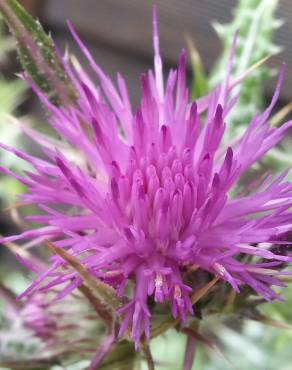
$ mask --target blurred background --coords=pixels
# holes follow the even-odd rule
[[[179,51],[185,44],[185,33],[190,34],[201,55],[204,65],[208,70],[212,66],[220,51],[220,44],[217,36],[212,26],[212,22],[227,23],[232,17],[232,10],[237,4],[238,0],[159,0],[155,1],[133,0],[36,0],[22,0],[23,4],[34,14],[39,17],[41,22],[52,34],[60,46],[67,45],[78,55],[79,53],[68,34],[65,20],[70,19],[94,55],[98,63],[105,68],[110,75],[114,76],[118,71],[124,74],[129,84],[132,97],[137,103],[139,95],[139,76],[141,72],[147,70],[152,62],[152,49],[151,8],[153,3],[157,4],[159,12],[159,23],[162,55],[166,66],[172,66],[176,64]],[[276,14],[277,18],[284,21],[283,26],[278,29],[274,37],[275,44],[283,46],[283,52],[271,60],[270,64],[278,67],[283,60],[287,63],[286,79],[282,92],[282,99],[290,101],[292,97],[291,85],[292,85],[292,5],[291,0],[280,0]],[[267,90],[268,95],[273,90],[273,81]]]
[[[152,1],[137,0],[23,0],[21,2],[33,15],[38,17],[46,30],[50,31],[58,46],[63,50],[67,48],[83,61],[79,51],[68,32],[65,20],[70,20],[87,46],[91,50],[96,61],[114,79],[117,72],[122,73],[127,81],[134,106],[139,100],[139,74],[152,67],[152,38],[151,13]],[[238,4],[237,0],[157,0],[159,20],[161,51],[166,69],[176,65],[179,52],[182,47],[186,47],[186,34],[190,35],[200,53],[205,70],[210,70],[221,51],[220,41],[212,26],[212,22],[227,23],[232,19],[232,9]],[[212,370],[231,369],[245,370],[251,368],[257,370],[292,370],[292,356],[290,348],[292,344],[291,331],[277,328],[266,327],[253,321],[224,327],[216,321],[206,323],[206,332],[210,324],[220,335],[228,360],[218,353],[211,352],[206,354],[199,350],[198,359],[194,369]],[[13,45],[13,41],[7,34],[5,27],[1,27],[0,42],[1,51],[0,60],[1,75],[0,84],[0,132],[1,140],[16,146],[25,146],[29,145],[13,125],[9,126],[3,118],[5,113],[12,113],[41,127],[46,117],[39,103],[20,81],[15,81],[15,73],[21,70]],[[275,17],[285,23],[275,31],[274,44],[282,47],[282,52],[271,58],[267,64],[272,67],[278,67],[284,60],[288,66],[281,96],[280,107],[292,101],[292,0],[280,0]],[[0,190],[1,194],[0,233],[5,234],[15,232],[15,228],[23,228],[18,212],[5,209],[16,199],[15,194],[21,190],[14,180],[1,178]],[[174,332],[169,332],[168,338],[156,340],[152,345],[155,357],[163,358],[168,357],[174,365],[168,369],[178,369],[183,352],[184,338]],[[20,291],[26,283],[25,274],[22,280],[10,273],[19,264],[6,252],[0,249],[0,279],[7,281],[17,280],[16,289]],[[276,304],[264,308],[272,317],[292,322],[292,314],[287,307],[292,307],[292,293],[287,292],[288,305],[282,308]],[[1,153],[0,161],[13,167],[23,166]],[[273,94],[275,79],[266,82],[265,93],[267,98]],[[191,80],[191,68],[189,64],[189,74]]]

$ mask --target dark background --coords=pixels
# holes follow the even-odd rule
[[[78,51],[67,31],[66,20],[71,19],[79,34],[93,53],[98,64],[113,77],[119,71],[125,76],[130,88],[130,94],[135,104],[138,100],[139,94],[139,74],[152,66],[152,31],[151,8],[154,1],[142,0],[22,0],[23,4],[35,14],[52,34],[60,46],[68,45],[79,56]],[[220,44],[216,34],[211,25],[214,20],[224,23],[230,20],[232,10],[237,2],[232,0],[156,0],[159,12],[159,23],[162,55],[166,66],[171,66],[176,64],[179,51],[185,44],[184,33],[189,33],[194,41],[202,56],[203,62],[207,69],[212,65],[220,50]],[[287,63],[286,77],[282,92],[282,100],[287,102],[292,100],[292,0],[279,0],[278,18],[285,21],[284,25],[277,31],[275,43],[283,46],[284,51],[269,62],[272,66],[279,66],[283,60]],[[268,84],[267,94],[271,96],[274,86],[274,81]]]

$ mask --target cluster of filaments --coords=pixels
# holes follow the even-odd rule
[[[181,266],[191,265],[195,247],[195,238],[192,227],[198,211],[205,201],[207,196],[212,169],[212,153],[201,152],[196,164],[194,160],[195,148],[199,130],[199,118],[195,102],[190,109],[189,114],[179,138],[173,138],[172,128],[166,125],[157,126],[156,130],[150,130],[143,120],[143,116],[139,110],[134,119],[134,144],[129,149],[129,159],[124,174],[115,160],[111,164],[112,176],[110,182],[111,213],[115,223],[127,243],[127,248],[123,247],[123,252],[119,255],[116,248],[117,257],[126,254],[122,263],[124,275],[134,276],[136,285],[134,300],[122,309],[131,308],[126,315],[125,323],[133,316],[133,326],[132,333],[135,339],[144,328],[147,332],[148,325],[147,321],[150,314],[147,307],[147,296],[153,295],[155,302],[170,301],[173,315],[186,319],[186,312],[192,312],[192,306],[189,297],[190,288],[184,284],[181,274]],[[218,127],[214,129],[213,133],[218,135],[216,142],[221,137],[223,130],[222,110],[220,106],[216,112],[215,120]],[[206,133],[205,141],[210,139]]]
[[[188,225],[195,207],[194,206],[197,199],[191,151],[188,147],[183,151],[182,155],[178,155],[176,148],[169,139],[169,143],[161,143],[165,150],[161,151],[156,143],[146,144],[146,156],[138,157],[137,152],[140,148],[132,147],[131,152],[131,158],[126,175],[119,175],[111,179],[111,190],[113,199],[127,220],[133,225],[125,230],[127,237],[131,239],[131,228],[142,233],[149,242],[148,248],[144,248],[137,245],[138,254],[150,256],[153,252],[163,255],[169,254],[169,249],[173,249]],[[160,133],[162,142],[169,131],[168,126],[163,126]]]

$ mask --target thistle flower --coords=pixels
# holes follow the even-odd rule
[[[54,289],[49,291],[37,292],[32,294],[21,302],[17,302],[15,295],[7,288],[1,285],[0,288],[0,300],[3,305],[1,312],[1,320],[2,322],[0,334],[1,352],[0,359],[9,361],[12,360],[16,363],[18,361],[31,360],[35,358],[44,360],[57,359],[62,362],[69,353],[80,360],[81,357],[88,358],[88,352],[93,352],[98,344],[101,331],[101,324],[97,321],[93,309],[78,291],[62,300],[58,300],[58,290]],[[23,348],[22,353],[14,353],[21,343]]]
[[[24,326],[31,331],[35,337],[41,340],[45,352],[51,355],[56,354],[61,357],[69,352],[73,352],[81,357],[89,351],[94,351],[98,343],[97,339],[100,329],[98,322],[94,321],[95,317],[94,313],[86,300],[84,303],[84,297],[79,293],[68,296],[62,301],[58,300],[58,290],[37,292],[28,297],[23,304],[19,314]]]
[[[280,255],[270,250],[270,244],[285,244],[285,236],[292,227],[292,184],[284,181],[287,171],[275,179],[269,176],[256,187],[252,186],[245,195],[236,195],[239,179],[252,165],[281,140],[292,125],[290,120],[277,129],[269,126],[269,116],[278,98],[284,73],[282,68],[272,101],[266,110],[253,118],[241,138],[228,147],[220,146],[229,114],[239,97],[230,97],[231,91],[243,77],[231,78],[232,61],[235,50],[235,37],[224,82],[206,96],[195,102],[189,102],[186,81],[186,51],[181,52],[177,70],[170,70],[165,85],[159,47],[157,19],[154,14],[154,70],[141,75],[141,104],[133,113],[125,82],[121,75],[117,76],[117,88],[97,64],[69,24],[71,32],[101,82],[97,88],[79,65],[74,68],[64,59],[64,66],[80,96],[76,105],[55,107],[35,85],[30,84],[51,114],[49,122],[63,140],[60,144],[24,126],[23,131],[39,145],[47,159],[41,159],[2,144],[2,148],[11,151],[31,164],[34,169],[20,176],[2,167],[2,171],[16,178],[27,186],[28,192],[20,196],[23,203],[37,205],[43,213],[26,218],[44,225],[7,238],[4,241],[35,239],[35,243],[50,239],[54,244],[79,260],[91,275],[112,287],[125,304],[118,312],[123,317],[120,327],[121,336],[129,326],[137,348],[142,333],[149,339],[151,314],[149,302],[168,303],[173,316],[185,321],[188,315],[194,313],[190,296],[194,288],[186,283],[185,273],[194,268],[219,277],[239,293],[242,286],[247,285],[268,301],[281,298],[272,288],[273,284],[283,286],[274,267],[292,259],[286,254]],[[37,279],[21,296],[28,295],[33,291],[51,289],[56,286],[63,286],[59,299],[70,293],[82,283],[82,279],[59,255],[51,256],[51,267],[44,273],[40,273]],[[81,160],[76,163],[66,156],[67,143],[79,151]]]
[[[49,340],[54,337],[57,330],[57,320],[46,313],[47,304],[44,299],[43,295],[37,294],[30,298],[27,303],[23,308],[21,312],[22,317],[25,325],[34,332],[36,336],[44,340]]]

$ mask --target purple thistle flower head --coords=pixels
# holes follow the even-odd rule
[[[56,335],[57,329],[57,317],[54,317],[47,312],[48,302],[45,300],[43,295],[37,292],[36,294],[31,297],[24,306],[21,312],[21,316],[23,319],[25,326],[32,330],[35,334],[38,337],[45,341],[49,341],[53,339]]]
[[[90,274],[110,285],[120,297],[127,297],[127,302],[119,311],[123,318],[120,329],[122,335],[129,326],[136,346],[143,332],[149,339],[151,313],[148,303],[150,298],[157,303],[168,302],[173,316],[185,320],[193,311],[191,296],[193,287],[185,283],[184,274],[194,266],[229,283],[238,294],[242,285],[248,285],[259,295],[269,301],[280,298],[270,287],[281,283],[273,266],[292,260],[287,256],[273,253],[269,247],[272,243],[283,243],[283,237],[292,227],[292,184],[284,181],[285,173],[275,179],[268,177],[257,187],[252,187],[246,195],[232,196],[240,177],[271,148],[283,138],[292,122],[287,122],[279,128],[270,127],[268,120],[279,94],[284,72],[282,67],[273,99],[267,109],[253,118],[242,136],[226,147],[221,144],[229,113],[239,97],[231,93],[242,78],[232,79],[231,72],[235,45],[234,41],[225,81],[207,96],[190,103],[186,80],[186,51],[181,52],[177,70],[170,70],[164,83],[156,16],[154,14],[154,70],[141,75],[141,103],[134,112],[131,107],[125,82],[120,74],[117,78],[117,87],[95,62],[70,25],[71,32],[100,81],[97,88],[80,67],[74,68],[65,60],[64,65],[80,96],[75,106],[55,107],[33,84],[32,87],[51,113],[50,124],[63,139],[62,143],[57,143],[27,127],[23,127],[24,132],[40,145],[47,159],[41,159],[1,144],[3,148],[11,151],[31,164],[35,170],[21,177],[6,169],[1,170],[27,185],[28,193],[20,196],[24,203],[37,205],[44,214],[26,217],[44,225],[5,240],[35,239],[39,241],[49,239],[58,247],[77,257]],[[82,283],[81,276],[69,269],[60,269],[67,264],[58,256],[52,256],[50,269],[40,275],[24,295],[34,290],[63,286],[61,297],[67,295]],[[69,157],[67,149],[71,146],[79,152],[78,161]]]
[[[48,353],[59,352],[62,356],[62,352],[70,351],[82,353],[86,348],[94,351],[97,344],[96,337],[98,330],[98,326],[96,322],[92,322],[93,311],[83,299],[82,294],[75,294],[67,297],[62,301],[58,300],[58,290],[42,291],[38,291],[28,296],[26,300],[21,306],[19,314],[24,327],[30,330],[36,338],[40,339],[44,345],[44,347]]]

